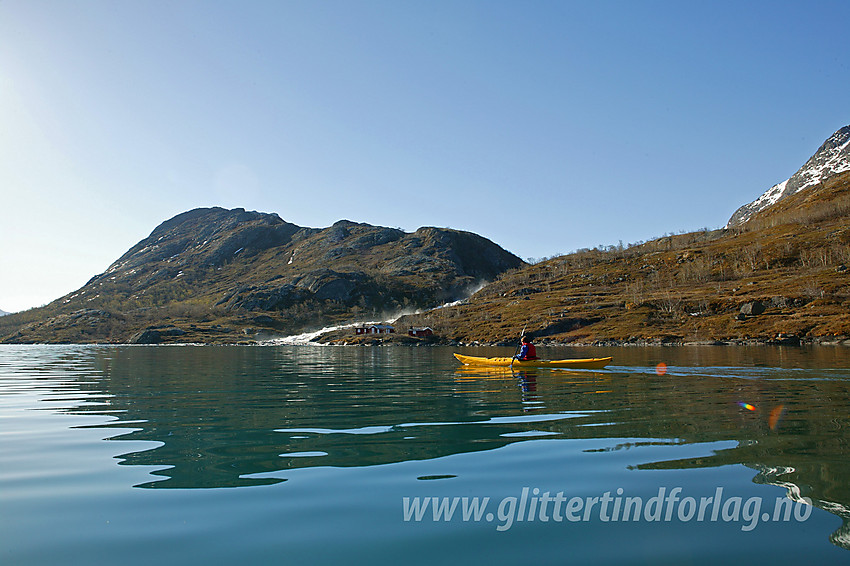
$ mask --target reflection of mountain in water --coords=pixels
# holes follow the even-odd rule
[[[274,483],[284,480],[260,476],[270,472],[316,466],[352,467],[437,458],[452,454],[497,448],[521,439],[509,435],[532,428],[535,422],[551,423],[587,415],[563,413],[490,417],[499,402],[521,395],[517,380],[508,377],[503,393],[482,407],[467,396],[456,395],[454,379],[436,381],[414,373],[395,378],[386,365],[388,356],[376,349],[350,350],[335,358],[338,349],[296,348],[116,348],[99,360],[101,379],[79,383],[82,388],[104,388],[109,397],[109,411],[102,406],[81,406],[74,411],[118,415],[121,419],[103,426],[134,430],[114,436],[111,440],[154,441],[157,448],[121,455],[122,464],[161,468],[151,474],[162,478],[138,486],[154,488],[193,488],[230,487]]]
[[[78,387],[107,394],[110,407],[82,405],[73,411],[119,415],[121,420],[105,426],[136,429],[113,439],[157,441],[158,448],[123,455],[122,464],[158,467],[157,478],[141,487],[228,487],[283,481],[287,469],[321,466],[354,467],[439,458],[447,455],[488,450],[533,438],[618,439],[614,450],[643,442],[672,445],[736,440],[737,446],[698,458],[642,463],[639,469],[684,469],[743,464],[759,471],[754,482],[795,487],[818,506],[843,518],[846,524],[833,536],[833,543],[847,548],[850,489],[846,435],[850,394],[843,379],[733,379],[712,375],[663,378],[640,370],[602,373],[546,371],[518,374],[457,370],[448,352],[440,349],[369,348],[237,348],[125,348],[100,349],[96,362],[102,376],[79,380]]]
[[[812,505],[829,512],[841,518],[843,522],[841,527],[829,536],[830,541],[837,546],[850,550],[850,507],[844,504],[823,499],[815,498],[806,493],[810,490],[790,480],[790,478],[800,477],[796,469],[789,467],[771,467],[756,465],[749,465],[760,472],[754,478],[754,483],[774,485],[786,489],[786,496],[796,502],[808,503],[810,501]]]
[[[850,487],[847,464],[850,451],[844,431],[849,423],[850,392],[845,381],[809,380],[790,381],[790,386],[777,381],[732,383],[729,391],[738,391],[738,398],[751,399],[755,410],[745,409],[738,411],[742,430],[733,439],[740,441],[736,447],[715,452],[713,456],[642,464],[639,469],[682,469],[705,468],[733,465],[744,465],[760,472],[753,479],[753,483],[774,485],[785,488],[789,498],[797,502],[808,497],[815,506],[842,518],[843,524],[829,539],[838,546],[850,549]],[[774,422],[778,407],[782,407],[782,419]]]

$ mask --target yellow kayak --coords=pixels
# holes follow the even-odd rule
[[[510,357],[490,357],[492,358],[469,356],[456,353],[453,355],[462,363],[466,365],[473,365],[496,366],[503,367],[512,365],[513,368],[525,368],[529,367],[552,368],[593,369],[599,369],[603,368],[612,361],[612,357],[579,359],[549,360],[543,360],[539,359],[535,360],[523,361],[514,360]]]

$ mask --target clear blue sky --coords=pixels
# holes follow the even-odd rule
[[[736,208],[793,174],[835,130],[850,123],[848,51],[850,4],[846,0],[783,2],[401,0],[371,1],[2,0],[0,12],[0,310],[19,310],[40,305],[78,288],[169,217],[194,207],[219,205],[275,213],[300,226],[324,227],[343,219],[412,230],[429,224],[478,232],[524,258],[547,256],[582,248],[644,240],[670,232],[722,226]]]

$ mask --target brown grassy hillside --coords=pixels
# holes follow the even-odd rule
[[[428,325],[446,339],[467,342],[514,342],[524,325],[542,342],[591,343],[602,341],[645,342],[775,341],[791,343],[801,340],[836,341],[850,337],[850,190],[850,173],[844,173],[821,185],[789,197],[734,230],[705,231],[666,237],[625,249],[585,250],[508,272],[473,296],[469,303],[399,320],[400,325]]]

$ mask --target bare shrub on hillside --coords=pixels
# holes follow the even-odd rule
[[[660,298],[655,301],[660,312],[670,315],[673,315],[681,311],[683,302],[681,297],[668,291],[663,293]]]
[[[648,281],[652,289],[657,290],[668,291],[678,287],[679,286],[674,273],[671,271],[654,271],[648,275]]]
[[[705,257],[698,257],[692,261],[683,263],[678,274],[679,283],[683,284],[692,283],[704,283],[712,280],[712,259]]]
[[[850,263],[850,245],[846,244],[833,244],[830,251],[835,262],[841,264],[845,264]]]
[[[599,252],[586,248],[584,248],[579,250],[575,253],[569,256],[569,261],[572,268],[579,269],[584,269],[591,267],[597,263]]]
[[[644,281],[640,279],[626,285],[626,293],[632,304],[639,305],[645,302],[646,298]]]
[[[758,243],[754,243],[734,250],[731,255],[731,269],[733,278],[743,278],[749,276],[758,269],[763,261],[762,246]]]
[[[712,262],[713,267],[717,269],[716,279],[719,281],[725,281],[730,279],[732,271],[731,267],[727,261],[726,255],[721,255]]]
[[[805,249],[800,252],[799,258],[801,266],[808,269],[819,267],[826,267],[832,264],[832,251],[830,248],[822,247],[817,247],[815,248]]]
[[[741,249],[741,253],[744,260],[747,264],[751,272],[756,271],[762,259],[762,245],[759,243],[755,243]]]

